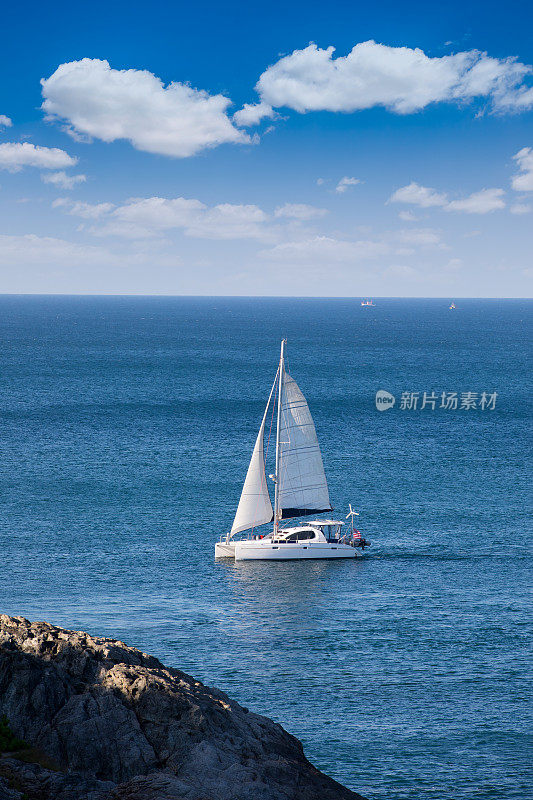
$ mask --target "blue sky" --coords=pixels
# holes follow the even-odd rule
[[[425,3],[362,5],[346,2],[327,4],[191,4],[95,2],[81,10],[74,4],[58,3],[49,8],[32,3],[4,10],[3,75],[0,103],[0,292],[242,295],[514,297],[531,296],[533,205],[533,89],[531,38],[533,15],[529,4],[447,3],[446,9]]]

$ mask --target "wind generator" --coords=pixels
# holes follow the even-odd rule
[[[359,512],[355,511],[352,507],[351,503],[349,503],[349,512],[346,516],[346,519],[350,519],[351,531],[353,546],[361,547],[363,551],[365,547],[370,545],[371,543],[364,538],[359,530],[354,527],[354,517],[359,516]]]

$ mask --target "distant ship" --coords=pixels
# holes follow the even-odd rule
[[[454,301],[453,300],[450,306],[449,305],[449,310],[457,309],[456,308],[456,306]]]
[[[372,306],[372,307],[376,305],[372,302],[374,301],[370,299],[369,300],[365,300],[361,301],[361,306],[366,307]]]

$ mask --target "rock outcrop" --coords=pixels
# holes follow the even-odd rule
[[[273,721],[248,711],[218,690],[206,686],[181,671],[163,666],[157,659],[115,640],[70,631],[41,622],[3,615],[0,619],[0,715],[5,714],[14,735],[28,744],[28,751],[0,756],[0,800],[219,800],[363,800],[313,767],[305,757],[301,743]]]

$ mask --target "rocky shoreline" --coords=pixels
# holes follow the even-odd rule
[[[0,754],[0,800],[206,800],[364,800],[316,769],[305,757],[301,743],[272,720],[248,711],[219,690],[208,687],[181,671],[164,666],[159,660],[119,641],[64,629],[48,624],[0,614],[0,717],[5,714],[12,734],[26,744],[19,752]]]

